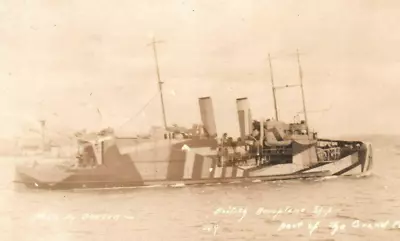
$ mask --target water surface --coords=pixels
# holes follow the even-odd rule
[[[1,158],[0,193],[0,236],[0,240],[31,241],[136,240],[191,240],[364,240],[398,240],[400,233],[400,216],[400,188],[400,166],[395,147],[374,150],[375,159],[374,172],[370,177],[342,178],[330,178],[317,180],[200,186],[165,188],[139,188],[114,190],[60,191],[39,191],[18,187],[12,183],[13,173],[13,157]]]

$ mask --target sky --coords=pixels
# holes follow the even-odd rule
[[[200,122],[198,97],[212,96],[218,133],[227,132],[233,135],[239,134],[235,98],[248,97],[254,118],[268,118],[274,115],[268,54],[272,57],[273,73],[276,85],[299,84],[297,60],[295,53],[299,50],[302,69],[305,97],[310,127],[322,135],[331,136],[350,134],[400,134],[397,122],[400,84],[400,56],[398,23],[400,2],[393,0],[380,1],[366,0],[302,0],[215,0],[211,1],[159,0],[134,1],[76,0],[0,0],[0,92],[1,122],[0,137],[20,136],[24,130],[38,126],[37,119],[46,119],[49,130],[62,133],[84,128],[95,130],[109,125],[122,134],[147,131],[151,125],[162,125],[162,119],[153,51],[149,44],[153,37],[162,42],[157,45],[161,78],[164,82],[164,95],[168,122],[188,126]],[[302,108],[300,89],[284,89],[277,93],[280,119],[290,122]]]

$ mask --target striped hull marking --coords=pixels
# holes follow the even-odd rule
[[[286,174],[290,174],[298,170],[299,168],[295,165],[297,164],[279,164],[271,166],[266,166],[260,169],[252,171],[249,172],[249,176],[253,177],[262,176],[277,175]]]
[[[190,151],[186,151],[185,166],[184,170],[184,174],[183,178],[186,179],[191,179],[193,174],[194,166],[196,155],[194,152]]]
[[[215,174],[216,164],[212,159],[198,154],[190,151],[186,152],[185,166],[185,170],[184,179],[190,179],[194,180],[207,179],[211,177],[210,173],[211,173]]]
[[[225,169],[225,173],[224,177],[227,178],[235,177],[231,174],[233,174],[233,168],[235,167],[226,167]]]
[[[194,177],[200,179],[204,177],[208,178],[211,176],[207,176],[203,170],[207,168],[202,165],[210,165],[209,161],[205,161],[207,155],[212,154],[212,150],[214,150],[217,146],[217,141],[209,139],[199,140],[193,139],[174,144],[171,148],[171,155],[167,158],[168,164],[167,180],[174,181],[181,181],[185,179],[192,179],[194,174]],[[212,170],[210,174],[214,174],[214,170]],[[211,166],[215,166],[214,162]]]
[[[361,165],[361,162],[356,162],[358,163],[354,163],[347,167],[335,173],[332,174],[336,176],[337,175],[350,174],[349,172],[354,170],[357,167]]]
[[[213,164],[213,160],[210,158],[205,157],[203,160],[202,165],[201,177],[202,179],[206,179],[210,178],[210,174],[214,168]]]
[[[174,181],[179,181],[183,179],[183,177],[185,170],[185,163],[186,153],[185,153],[181,151],[172,150],[171,154],[169,158],[168,168],[167,175],[167,180]]]
[[[210,179],[214,178],[216,170],[217,164],[217,160],[213,159],[212,160],[212,165],[209,174],[208,178],[210,178]]]
[[[368,149],[367,155],[368,161],[367,159],[368,165],[367,163],[366,171],[368,171],[372,169],[373,165],[373,154],[372,145],[369,143],[367,143]]]
[[[169,164],[168,171],[167,180],[193,180],[210,179],[233,178],[239,178],[245,176],[245,171],[235,166],[225,167],[217,167],[217,160],[206,155],[207,153],[214,154],[203,150],[199,148],[192,148],[185,151],[180,151],[183,156],[182,161],[177,160],[179,151],[175,151],[173,158]],[[179,179],[179,173],[182,173]],[[201,153],[204,152],[205,154]]]
[[[236,171],[236,176],[239,177],[244,177],[244,170],[239,168],[237,168]]]
[[[202,172],[205,165],[206,167],[203,157],[197,154],[195,154],[194,162],[193,167],[192,174],[191,178],[195,180],[201,179],[202,175]]]
[[[340,160],[334,162],[319,166],[317,166],[314,168],[305,171],[302,173],[306,173],[318,171],[330,171],[332,174],[337,173],[354,164],[353,161],[349,155],[349,158],[344,158]]]
[[[215,179],[225,178],[229,178],[244,177],[244,170],[241,169],[235,166],[226,166],[222,167],[215,167],[215,171],[213,176],[211,176]]]
[[[365,172],[371,169],[372,155],[372,147],[370,143],[364,143],[363,146],[364,147],[363,150],[359,151],[359,159],[361,163],[362,172]]]
[[[195,180],[200,179],[217,178],[229,178],[242,177],[244,173],[243,170],[239,170],[236,166],[224,167],[217,167],[217,162],[209,157],[205,157],[200,155],[195,155],[193,167],[192,174],[191,178]]]
[[[222,178],[223,174],[223,167],[216,167],[215,170],[213,178]]]
[[[238,168],[237,167],[233,167],[232,170],[232,177],[237,177],[237,172]]]

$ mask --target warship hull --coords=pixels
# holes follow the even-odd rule
[[[252,119],[251,112],[247,98],[236,99],[240,137],[235,140],[225,133],[218,139],[211,97],[199,98],[200,115],[203,125],[186,138],[175,138],[173,133],[165,133],[158,138],[154,136],[149,138],[128,138],[116,137],[113,132],[107,133],[102,132],[79,137],[78,146],[83,150],[72,163],[75,166],[61,165],[61,159],[48,165],[42,158],[37,158],[29,165],[17,165],[15,182],[24,184],[29,187],[58,189],[127,187],[161,185],[200,184],[297,179],[330,176],[361,174],[369,172],[372,167],[372,145],[358,141],[351,141],[320,139],[315,132],[310,132],[306,123],[285,123],[277,120],[257,121]]]
[[[165,186],[245,182],[266,181],[312,178],[331,176],[358,175],[371,172],[373,162],[371,145],[363,142],[359,149],[343,154],[340,159],[332,161],[322,161],[309,164],[310,156],[315,154],[315,146],[302,146],[291,159],[290,163],[276,164],[266,163],[256,164],[251,160],[231,166],[221,166],[216,158],[217,152],[215,148],[218,144],[213,140],[172,140],[150,141],[138,143],[135,139],[117,139],[110,141],[102,142],[97,156],[101,157],[101,164],[87,168],[74,168],[65,166],[48,164],[22,165],[16,167],[16,173],[15,182],[31,188],[46,189],[112,188],[117,187],[135,187],[161,185]]]

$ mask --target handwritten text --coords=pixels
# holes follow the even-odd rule
[[[49,221],[58,221],[62,220],[69,221],[79,221],[77,220],[86,221],[117,221],[122,219],[131,220],[136,219],[132,216],[126,215],[102,214],[99,214],[85,213],[81,215],[75,215],[71,214],[61,215],[53,213],[39,213],[34,216],[34,220]]]

